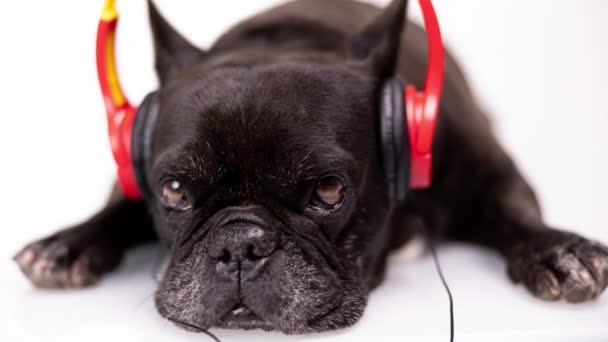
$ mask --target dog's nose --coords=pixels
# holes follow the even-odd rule
[[[254,223],[242,222],[230,224],[221,228],[219,233],[214,240],[208,254],[216,261],[216,269],[219,274],[236,281],[242,281],[254,278],[263,268],[266,263],[277,248],[277,242],[276,235],[261,226]]]

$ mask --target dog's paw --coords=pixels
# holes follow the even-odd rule
[[[36,287],[45,288],[75,288],[88,286],[96,283],[103,274],[116,267],[120,261],[121,256],[113,252],[107,244],[96,242],[83,242],[67,234],[59,234],[31,243],[21,250],[14,258],[23,273]]]
[[[563,299],[572,303],[579,303],[596,298],[604,291],[608,284],[608,248],[601,244],[576,236],[555,240],[553,236],[522,247],[509,262],[508,269],[511,279],[517,283],[521,282],[536,296],[545,300],[556,300]]]

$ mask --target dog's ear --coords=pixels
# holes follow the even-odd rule
[[[371,67],[373,73],[377,76],[381,78],[387,77],[394,73],[395,66],[399,50],[401,38],[406,18],[407,0],[393,0],[388,7],[381,12],[378,16],[351,40],[351,52],[354,58],[362,60]]]
[[[190,43],[171,26],[163,17],[159,12],[152,0],[148,0],[149,14],[149,18],[153,36],[153,41],[155,53],[155,66],[161,85],[166,83],[180,70],[201,61],[205,56],[205,51],[199,49]]]

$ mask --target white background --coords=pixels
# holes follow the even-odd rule
[[[128,341],[200,341],[204,336],[179,331],[156,314],[151,297],[155,287],[151,274],[158,249],[151,245],[130,253],[124,265],[92,289],[73,291],[43,291],[33,289],[9,259],[27,242],[89,216],[102,205],[113,179],[113,167],[107,141],[104,111],[97,87],[94,60],[94,41],[97,18],[102,1],[28,1],[2,0],[0,23],[0,206],[1,210],[0,269],[0,341],[106,341],[110,338]],[[447,45],[453,50],[463,65],[483,106],[490,112],[500,138],[539,192],[549,222],[608,243],[608,211],[606,198],[608,191],[608,112],[606,101],[608,94],[608,1],[537,0],[533,1],[439,0],[435,2]],[[608,341],[608,295],[593,303],[578,305],[542,302],[531,297],[522,287],[511,285],[506,278],[503,261],[491,252],[463,245],[449,245],[439,250],[444,269],[455,296],[457,341]],[[392,260],[385,283],[373,292],[363,320],[351,329],[329,334],[293,337],[288,340],[343,341],[448,341],[447,299],[428,256],[412,260],[397,256]],[[122,16],[118,39],[119,69],[127,91],[135,103],[156,86],[144,0],[118,1]],[[174,25],[198,45],[207,46],[232,23],[281,1],[267,0],[229,1],[158,1],[159,6]],[[279,334],[214,330],[224,341],[276,341],[289,339]],[[412,0],[409,16],[419,18],[419,10]]]

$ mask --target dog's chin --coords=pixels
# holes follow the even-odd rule
[[[319,314],[313,318],[302,322],[286,322],[281,320],[274,323],[242,304],[238,304],[217,319],[214,323],[197,325],[187,321],[183,320],[167,318],[181,328],[188,331],[198,332],[209,327],[213,328],[250,330],[259,329],[265,331],[277,331],[287,335],[300,334],[319,333],[331,330],[343,329],[351,326],[359,320],[363,312],[365,305],[356,305],[350,308],[346,315],[338,308],[332,308]]]
[[[266,331],[283,331],[244,306],[239,306],[232,309],[222,316],[216,322],[209,325],[201,324],[197,324],[185,320],[166,317],[169,321],[171,321],[178,327],[188,331],[197,332],[208,329],[209,327],[214,328],[251,330],[258,329]]]
[[[360,317],[362,310],[357,314],[353,314],[356,318],[350,322],[332,322],[332,316],[337,313],[337,309],[331,309],[306,323],[308,324],[282,326],[276,325],[265,319],[251,310],[244,306],[238,306],[227,313],[217,322],[213,326],[218,328],[233,329],[242,329],[247,330],[260,329],[266,331],[279,331],[285,334],[294,334],[319,333],[324,331],[345,328],[355,323]]]

